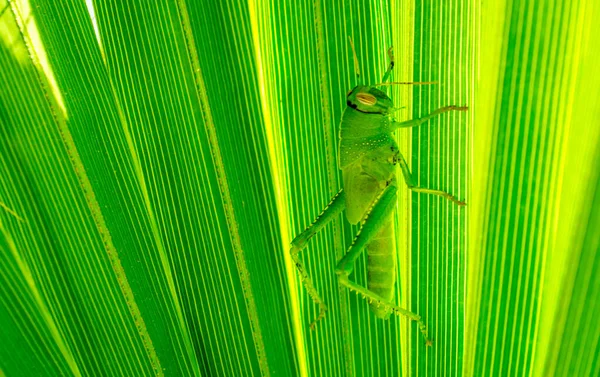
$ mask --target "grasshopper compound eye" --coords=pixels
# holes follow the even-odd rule
[[[374,96],[368,93],[357,93],[356,97],[359,102],[364,105],[371,106],[375,105],[377,102],[377,98]]]

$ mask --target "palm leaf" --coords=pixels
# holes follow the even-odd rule
[[[598,375],[600,326],[596,324],[600,197],[600,141],[597,56],[600,49],[593,33],[600,10],[589,0],[560,5],[511,2],[368,2],[163,2],[71,1],[62,3],[40,0],[0,2],[0,375],[223,375],[375,376],[396,375]],[[423,316],[436,343],[427,349],[413,323],[398,317],[383,322],[370,314],[366,301],[339,287],[333,269],[358,231],[341,217],[313,239],[301,256],[330,310],[315,332],[307,327],[318,311],[299,282],[287,251],[291,238],[309,224],[342,184],[336,164],[338,123],[345,105],[345,93],[356,83],[348,35],[355,41],[363,82],[378,83],[387,64],[386,49],[393,44],[396,60],[395,81],[438,81],[436,86],[393,87],[399,119],[415,118],[447,104],[468,104],[470,112],[441,116],[422,127],[398,134],[398,141],[420,185],[447,190],[470,203],[464,210],[441,199],[401,190],[397,219],[399,264],[397,302]],[[365,258],[358,262],[352,279],[366,284]]]
[[[593,283],[592,276],[597,272],[598,234],[593,213],[599,211],[594,196],[598,188],[600,128],[589,125],[598,124],[599,114],[596,71],[591,54],[597,54],[597,41],[593,41],[593,25],[598,19],[598,8],[591,3],[555,4],[546,1],[538,5],[515,2],[489,4],[482,9],[482,23],[489,31],[481,45],[482,69],[479,101],[481,128],[475,139],[475,159],[473,191],[479,194],[474,201],[470,251],[466,342],[469,356],[466,360],[468,375],[574,375],[591,376],[598,372],[598,344],[600,329],[580,308],[589,303],[593,312],[598,286]]]

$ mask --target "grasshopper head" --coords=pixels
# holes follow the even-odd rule
[[[352,108],[364,113],[387,114],[393,110],[393,104],[391,99],[382,91],[370,86],[365,86],[359,85],[352,89],[347,96],[347,105]]]

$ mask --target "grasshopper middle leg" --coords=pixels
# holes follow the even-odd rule
[[[440,190],[425,188],[419,186],[415,184],[414,180],[406,162],[404,158],[400,152],[398,152],[398,161],[403,174],[404,179],[409,189],[415,192],[419,192],[431,194],[443,197],[451,201],[460,206],[466,206],[465,202],[460,200],[454,196],[444,191]]]
[[[397,315],[403,315],[418,323],[419,329],[424,337],[427,345],[431,345],[432,341],[428,338],[428,334],[426,326],[419,315],[408,310],[399,307],[387,301],[372,291],[349,280],[349,276],[353,271],[356,260],[365,249],[368,244],[373,240],[394,210],[397,197],[397,189],[395,185],[389,185],[383,192],[366,218],[361,229],[347,253],[338,264],[336,268],[336,273],[341,284],[354,291],[370,302],[374,302],[385,309]]]
[[[420,187],[416,184],[409,169],[408,165],[399,150],[396,157],[400,165],[404,179],[407,185],[412,191],[426,193],[441,196],[451,201],[460,206],[466,206],[465,202],[458,199],[454,196],[441,190],[432,189]],[[440,108],[420,118],[410,120],[402,122],[393,121],[389,123],[389,127],[390,131],[400,128],[409,128],[421,125],[436,116],[449,111],[465,111],[469,108],[465,106],[455,106],[453,105]]]

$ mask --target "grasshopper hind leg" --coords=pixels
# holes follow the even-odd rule
[[[291,257],[300,275],[301,281],[311,298],[319,307],[319,313],[316,319],[311,322],[309,326],[314,330],[317,322],[325,317],[327,307],[325,303],[314,286],[310,277],[306,271],[299,257],[300,251],[304,249],[310,239],[336,217],[345,207],[345,195],[342,189],[332,199],[323,211],[311,225],[300,234],[293,239],[290,251]]]
[[[360,231],[346,254],[338,264],[336,268],[336,272],[340,283],[364,298],[371,304],[379,305],[385,310],[400,316],[404,316],[412,320],[417,322],[420,331],[425,339],[427,345],[431,345],[432,343],[428,336],[427,328],[420,315],[399,307],[393,304],[374,292],[349,280],[349,275],[353,272],[355,263],[357,259],[367,246],[381,230],[382,226],[387,223],[388,218],[394,210],[397,197],[397,187],[393,184],[384,189],[370,212],[367,216]]]
[[[348,276],[340,275],[339,279],[340,283],[352,291],[354,291],[365,299],[371,304],[377,305],[384,310],[399,316],[404,316],[416,322],[419,329],[425,340],[426,345],[430,346],[434,343],[429,337],[427,328],[421,316],[415,313],[397,306],[387,301],[378,295],[364,287],[361,286],[349,280]]]

